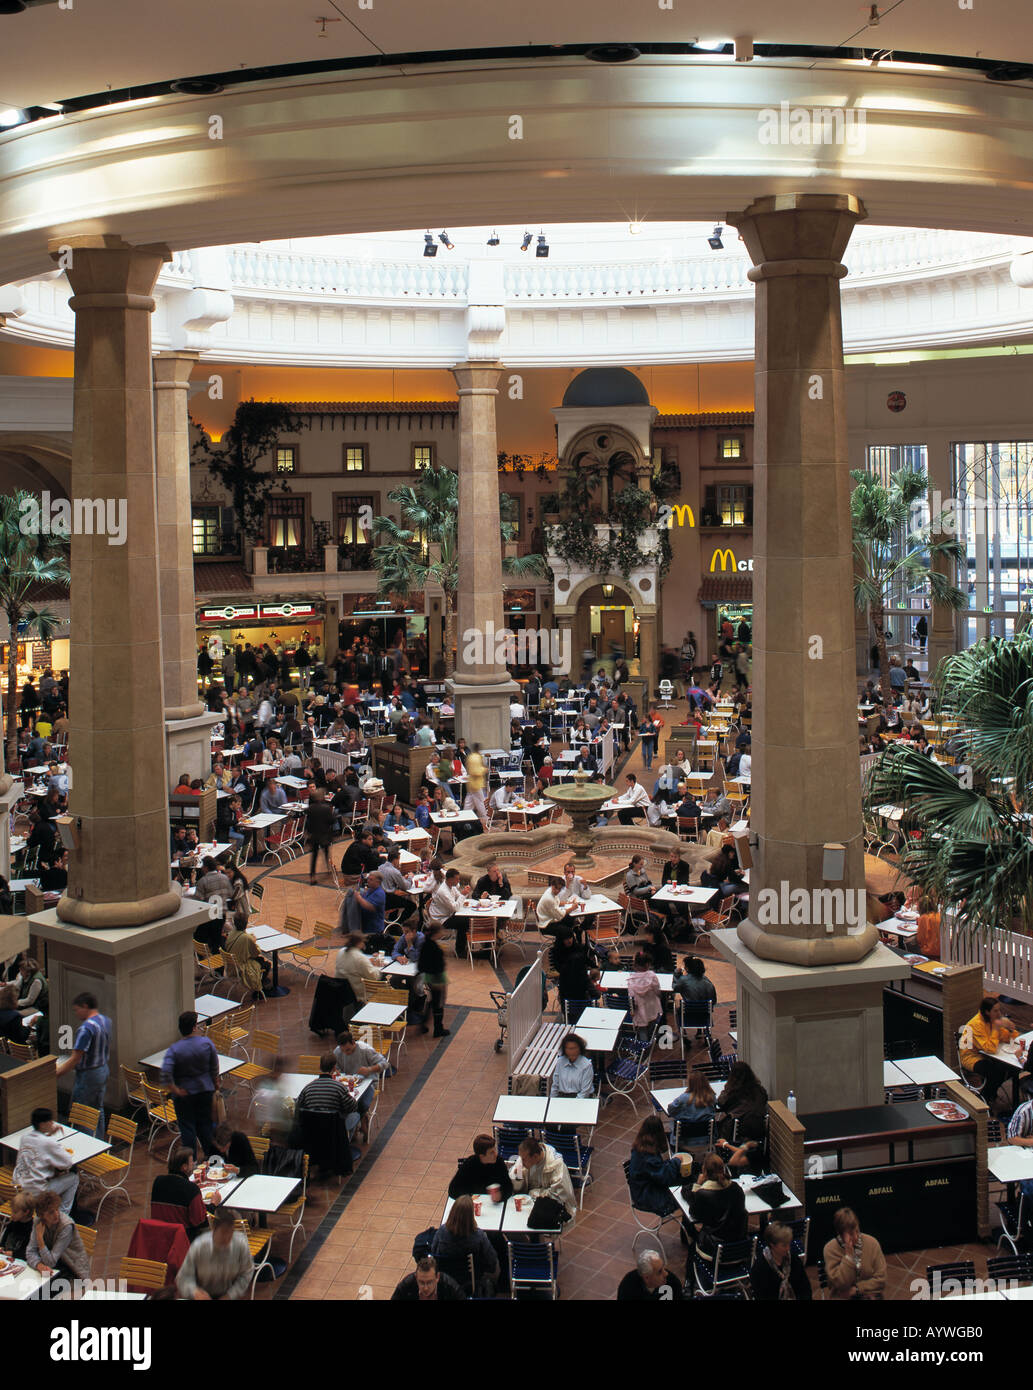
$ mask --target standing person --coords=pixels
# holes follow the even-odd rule
[[[886,1279],[886,1261],[879,1242],[871,1235],[862,1235],[857,1216],[851,1208],[843,1207],[836,1211],[833,1221],[835,1235],[824,1247],[823,1256],[829,1288],[833,1298],[840,1300],[882,1300]]]
[[[333,872],[329,852],[333,840],[334,818],[334,809],[321,788],[317,788],[311,792],[306,820],[306,840],[311,852],[309,874],[309,884],[315,884],[316,880],[318,860],[321,851],[325,859],[328,873]]]
[[[928,622],[926,617],[923,613],[916,622],[915,629],[915,635],[918,641],[919,647],[921,652],[925,653],[928,634]]]
[[[310,670],[312,659],[306,643],[303,639],[296,650],[294,659],[299,671],[299,683],[302,690],[307,691],[309,687]]]
[[[745,690],[749,683],[748,675],[749,671],[749,658],[745,647],[740,645],[736,649],[734,664],[736,686],[738,690]]]
[[[450,1030],[444,1027],[443,1020],[448,981],[444,955],[439,942],[444,928],[441,923],[429,922],[426,926],[424,935],[425,939],[418,958],[418,968],[429,991],[434,1024],[433,1038],[449,1036]],[[427,1032],[426,1014],[420,1030]]]
[[[236,1301],[244,1296],[254,1272],[254,1264],[246,1237],[235,1229],[234,1213],[221,1205],[215,1208],[213,1229],[203,1234],[191,1244],[176,1279],[176,1287],[182,1299],[200,1301],[221,1300]]]
[[[96,1137],[103,1137],[105,1130],[104,1099],[108,1078],[112,1027],[111,1020],[99,1012],[97,1000],[92,993],[84,992],[73,998],[72,1006],[79,1023],[71,1055],[56,1066],[56,1075],[63,1075],[74,1068],[75,1076],[70,1101],[99,1109]]]
[[[214,1128],[212,1110],[215,1092],[220,1088],[218,1055],[214,1044],[198,1026],[198,1014],[192,1010],[180,1014],[178,1021],[180,1039],[168,1048],[161,1069],[161,1079],[171,1093],[180,1135],[180,1144],[197,1156],[198,1138],[205,1156],[214,1150]]]
[[[634,968],[628,979],[628,991],[632,1017],[640,1041],[649,1041],[656,1025],[663,1015],[659,980],[652,968],[649,956],[640,950],[634,958]]]
[[[487,774],[479,743],[475,743],[466,758],[467,790],[463,809],[473,809],[476,813],[483,829],[488,830],[488,817],[485,805],[484,792],[487,781]]]
[[[656,751],[660,727],[656,721],[654,713],[651,709],[639,725],[639,732],[644,766],[646,770],[651,769],[654,755]]]

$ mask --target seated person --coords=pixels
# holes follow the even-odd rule
[[[478,899],[493,896],[501,897],[505,902],[512,897],[512,890],[508,878],[500,868],[496,861],[492,860],[486,867],[485,871],[473,886],[472,898]]]
[[[454,1200],[452,1208],[444,1224],[439,1227],[431,1242],[431,1254],[436,1260],[466,1262],[468,1256],[473,1255],[477,1297],[493,1298],[500,1270],[499,1259],[488,1238],[477,1226],[472,1195],[462,1195]]]
[[[236,1213],[219,1205],[215,1210],[213,1227],[192,1243],[176,1278],[176,1288],[181,1299],[201,1301],[219,1300],[234,1301],[243,1298],[254,1275],[254,1264],[246,1236],[235,1227]]]
[[[616,799],[621,808],[618,812],[618,820],[623,825],[630,825],[635,817],[644,813],[647,806],[651,804],[646,788],[638,783],[636,775],[628,772],[625,777],[626,788]]]
[[[391,1072],[389,1060],[366,1043],[355,1038],[349,1029],[337,1034],[337,1045],[333,1053],[339,1072],[347,1076],[370,1077],[377,1078]],[[377,1081],[357,1099],[360,1126],[363,1138],[368,1140],[368,1112],[377,1093]]]
[[[560,899],[564,881],[553,875],[548,881],[546,888],[539,898],[536,908],[536,913],[539,930],[541,934],[557,935],[558,924],[564,923],[566,913]]]
[[[595,1091],[595,1074],[593,1064],[586,1054],[585,1041],[575,1033],[570,1033],[563,1040],[560,1055],[557,1059],[551,1079],[549,1093],[553,1097],[591,1097]]]
[[[0,1038],[20,1044],[26,1041],[27,1033],[18,1006],[18,992],[13,984],[0,987]]]
[[[638,1256],[636,1267],[623,1277],[618,1287],[617,1301],[676,1301],[682,1297],[682,1283],[667,1267],[663,1255],[654,1250],[645,1250]]]
[[[801,1260],[792,1249],[793,1232],[789,1226],[774,1220],[764,1230],[750,1274],[750,1279],[754,1299],[758,1301],[812,1301],[811,1285]]]
[[[418,1261],[414,1272],[403,1277],[392,1294],[391,1301],[460,1301],[468,1298],[461,1288],[449,1275],[439,1272],[434,1256],[426,1256]]]
[[[650,918],[643,930],[646,939],[642,946],[643,951],[650,959],[651,968],[658,973],[673,973],[675,959],[662,922],[655,918]]]
[[[675,993],[688,1003],[694,1004],[708,1002],[716,1005],[717,999],[714,983],[706,976],[704,960],[694,956],[688,956],[683,959],[682,969],[674,971],[673,985]]]
[[[692,819],[697,821],[701,818],[702,810],[700,806],[693,797],[691,792],[686,791],[684,799],[678,806],[676,813],[679,818]]]
[[[564,879],[556,899],[562,905],[578,899],[588,899],[591,895],[591,891],[581,877],[576,873],[573,861],[568,861],[564,866]]]
[[[153,1220],[166,1220],[168,1215],[154,1214],[156,1204],[180,1209],[181,1214],[178,1218],[186,1229],[188,1239],[192,1241],[207,1229],[207,1219],[200,1187],[190,1179],[194,1164],[193,1150],[174,1142],[168,1154],[167,1173],[156,1176],[152,1185],[150,1197]]]
[[[704,1159],[699,1178],[688,1195],[690,1215],[696,1228],[696,1254],[705,1260],[712,1261],[718,1245],[745,1239],[748,1228],[744,1189],[729,1176],[723,1159],[718,1152],[710,1152]]]
[[[88,1279],[90,1270],[90,1260],[75,1224],[63,1208],[60,1195],[55,1190],[45,1190],[37,1196],[34,1207],[35,1217],[26,1252],[26,1262],[29,1267],[42,1273],[51,1271],[69,1280]]]
[[[714,1119],[716,1114],[716,1096],[705,1073],[692,1070],[687,1088],[667,1106],[667,1114],[673,1120],[681,1120],[689,1122],[699,1122]]]
[[[824,1247],[823,1258],[831,1296],[838,1300],[854,1300],[877,1301],[883,1298],[886,1279],[886,1261],[879,1242],[870,1234],[862,1235],[856,1214],[848,1206],[835,1211],[833,1220],[834,1236]]]
[[[320,1056],[320,1074],[306,1085],[299,1095],[295,1107],[295,1119],[299,1118],[299,1112],[314,1114],[337,1114],[344,1120],[348,1139],[352,1140],[360,1121],[357,1103],[344,1086],[332,1077],[337,1063],[334,1054],[330,1052]]]
[[[347,876],[354,876],[376,869],[379,865],[379,857],[373,847],[373,833],[364,826],[358,836],[347,846],[341,862],[341,873]]]
[[[258,1172],[261,1166],[245,1133],[224,1122],[215,1129],[213,1152],[208,1157],[221,1156],[224,1168],[233,1173],[238,1173],[243,1177],[250,1176]]]
[[[742,876],[734,851],[725,846],[713,858],[708,869],[701,874],[700,885],[714,888],[720,892],[722,899],[736,896],[749,888]]]
[[[37,1107],[31,1113],[31,1129],[23,1135],[11,1177],[15,1186],[34,1198],[45,1190],[56,1196],[62,1212],[69,1213],[72,1209],[79,1184],[79,1175],[72,1168],[70,1156],[58,1137],[62,1128],[54,1121],[52,1111],[46,1107]]]
[[[678,1205],[670,1189],[680,1184],[686,1175],[683,1171],[682,1155],[670,1155],[668,1137],[660,1117],[652,1114],[643,1121],[633,1142],[627,1180],[629,1186],[632,1204],[638,1210],[664,1216],[678,1211]]]
[[[482,1134],[475,1137],[472,1147],[472,1155],[460,1161],[456,1173],[448,1185],[448,1196],[455,1198],[467,1194],[471,1196],[485,1194],[492,1185],[498,1184],[504,1199],[512,1195],[513,1185],[507,1165],[499,1156],[495,1140],[492,1135]]]
[[[768,1099],[767,1093],[749,1066],[743,1062],[736,1062],[730,1068],[729,1075],[716,1106],[723,1118],[717,1130],[719,1137],[715,1145],[734,1174],[747,1168],[754,1173],[761,1173],[765,1159],[764,1148]],[[733,1144],[732,1135],[737,1135]]]
[[[532,1137],[527,1137],[520,1144],[517,1156],[509,1164],[514,1192],[527,1192],[532,1198],[549,1197],[558,1202],[567,1214],[559,1219],[565,1222],[573,1217],[578,1206],[568,1168],[560,1154],[550,1145]]]
[[[223,952],[229,954],[235,962],[245,986],[252,991],[253,998],[267,987],[272,964],[261,952],[255,939],[247,933],[246,928],[248,917],[246,907],[235,913],[223,947]]]
[[[32,1233],[34,1210],[34,1201],[27,1193],[19,1191],[12,1195],[9,1202],[10,1215],[0,1238],[0,1253],[11,1260],[25,1260],[28,1246]]]
[[[625,874],[625,891],[634,896],[645,899],[651,896],[656,890],[645,870],[645,863],[644,856],[636,853],[631,860]]]
[[[415,819],[405,808],[397,805],[387,814],[383,822],[383,829],[386,835],[397,830],[412,830],[418,828]]]
[[[960,1059],[964,1069],[986,1079],[984,1098],[991,1104],[1000,1086],[1014,1076],[1014,1069],[1009,1063],[988,1055],[996,1052],[1002,1044],[1011,1042],[1021,1031],[1006,1015],[999,1000],[992,996],[985,996],[981,1002],[978,1013],[964,1025],[960,1040]]]

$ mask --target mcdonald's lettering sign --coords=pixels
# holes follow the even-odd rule
[[[752,571],[754,567],[754,562],[752,558],[737,562],[734,552],[729,548],[717,548],[713,553],[710,565],[710,571],[715,572],[719,565],[722,572],[730,568],[741,572]]]

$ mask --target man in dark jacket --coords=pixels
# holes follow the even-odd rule
[[[812,1301],[812,1288],[801,1260],[792,1249],[793,1232],[789,1226],[776,1221],[768,1225],[758,1246],[756,1258],[750,1272],[750,1277],[754,1298],[759,1301]]]
[[[404,1277],[397,1286],[390,1301],[461,1301],[468,1297],[450,1276],[439,1272],[436,1260],[428,1255],[418,1261],[415,1272]]]
[[[464,1195],[474,1196],[486,1193],[493,1184],[498,1184],[503,1199],[507,1199],[513,1194],[513,1184],[506,1164],[499,1156],[495,1140],[491,1135],[481,1134],[474,1138],[472,1155],[461,1160],[448,1188],[448,1195],[454,1199]]]
[[[617,1301],[643,1300],[648,1301],[674,1301],[682,1298],[682,1282],[667,1269],[663,1256],[655,1250],[646,1250],[638,1257],[637,1266],[622,1278],[617,1290]]]
[[[334,821],[334,809],[331,803],[326,800],[322,789],[317,788],[311,791],[306,821],[306,840],[311,852],[310,863],[310,884],[315,884],[318,857],[321,850],[326,860],[327,872],[332,871],[329,852],[333,837]]]

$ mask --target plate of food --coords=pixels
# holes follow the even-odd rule
[[[27,1267],[23,1261],[15,1260],[0,1254],[0,1278],[17,1274],[23,1271]]]
[[[915,953],[906,954],[902,957],[906,962],[912,965],[922,964],[928,962],[928,957]]]
[[[963,1108],[951,1101],[939,1100],[927,1101],[925,1108],[938,1119],[942,1121],[953,1122],[967,1120],[970,1116]]]

